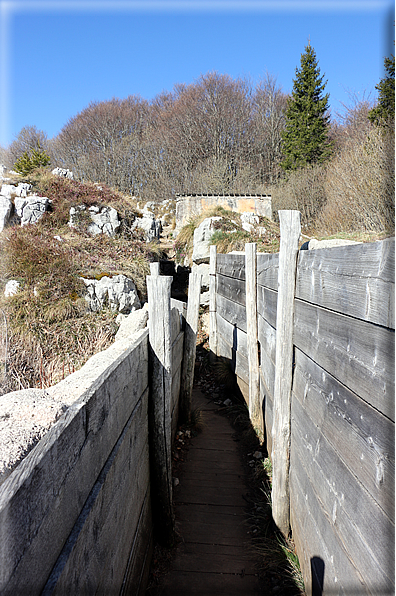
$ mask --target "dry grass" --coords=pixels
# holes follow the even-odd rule
[[[86,289],[81,277],[99,279],[104,275],[123,274],[133,279],[142,300],[146,298],[146,278],[151,260],[158,259],[160,250],[156,244],[145,244],[142,231],[131,231],[128,218],[124,218],[121,233],[112,238],[102,234],[92,238],[83,227],[70,229],[68,225],[70,205],[84,204],[113,205],[121,215],[129,213],[132,221],[133,213],[129,198],[92,184],[85,184],[53,176],[46,171],[35,171],[30,179],[19,178],[14,182],[25,181],[33,183],[36,192],[52,199],[52,212],[45,215],[34,225],[7,227],[0,236],[1,259],[0,264],[0,307],[7,322],[8,353],[6,379],[3,374],[2,392],[28,387],[47,386],[57,382],[70,372],[81,367],[90,356],[110,345],[117,330],[116,313],[106,309],[98,313],[89,312],[84,297]],[[5,298],[3,292],[5,284],[11,278],[20,282],[20,290],[16,296]],[[4,337],[3,329],[0,339]]]

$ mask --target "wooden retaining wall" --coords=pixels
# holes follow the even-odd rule
[[[149,451],[149,331],[146,327],[134,341],[124,340],[115,342],[109,349],[94,356],[80,370],[59,383],[55,390],[79,392],[79,386],[84,386],[75,402],[0,486],[0,595],[5,596],[24,594],[34,595],[97,594],[139,596],[145,593],[152,551],[153,532]],[[171,309],[172,381],[171,395],[172,433],[176,430],[183,353],[182,304],[174,301]]]
[[[394,594],[394,498],[395,476],[394,438],[394,238],[380,242],[299,252],[294,303],[292,384],[291,395],[289,467],[290,524],[300,561],[308,594]],[[245,388],[249,384],[246,327],[246,307],[245,278],[245,257],[241,254],[218,255],[216,270],[216,287],[217,355],[230,359]],[[273,454],[274,395],[275,391],[279,254],[257,254],[257,319],[260,361],[260,404],[262,412],[262,429],[269,455]]]

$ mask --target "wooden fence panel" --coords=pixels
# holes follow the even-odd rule
[[[217,297],[217,312],[220,316],[246,333],[247,331],[246,311],[245,307],[229,299],[224,297],[219,294]]]
[[[257,284],[271,289],[277,291],[278,289],[278,281],[279,259],[279,253],[269,254],[258,253],[257,258]]]
[[[262,286],[257,286],[257,296],[258,304],[257,306],[258,314],[265,320],[274,328],[276,329],[277,303],[277,298],[278,294],[276,291],[266,288]]]
[[[388,417],[394,421],[394,380],[395,376],[394,347],[394,331],[324,309],[296,299],[295,303],[294,344],[325,370]]]
[[[217,253],[216,270],[217,274],[245,281],[245,254],[230,254],[226,255]]]
[[[394,423],[343,385],[296,348],[295,359],[295,372],[293,390],[296,399],[300,401],[308,414],[313,424],[320,428],[322,433],[332,445],[337,455],[365,487],[367,494],[379,504],[387,515],[394,521],[395,454]]]
[[[245,281],[234,278],[228,277],[221,275],[217,275],[217,293],[222,296],[244,307],[246,306],[246,300]]]
[[[296,284],[296,297],[316,305],[347,315],[394,329],[395,325],[395,289],[394,278],[395,240],[391,238],[380,242],[362,244],[345,247],[305,251],[300,251],[298,263],[298,272]]]

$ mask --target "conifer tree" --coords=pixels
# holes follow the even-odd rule
[[[329,122],[328,107],[329,94],[323,94],[326,84],[323,80],[324,76],[320,76],[320,71],[314,49],[309,43],[301,57],[301,67],[296,69],[296,77],[293,81],[293,89],[287,105],[285,128],[282,134],[282,153],[283,157],[281,165],[284,170],[293,170],[310,164],[321,163],[327,160],[331,154],[332,148],[328,133]]]
[[[386,74],[385,76],[375,88],[379,91],[378,104],[368,113],[368,119],[372,122],[378,125],[393,122],[395,115],[395,56],[392,55],[390,58],[385,58],[384,63]]]
[[[37,146],[29,151],[25,151],[20,157],[14,164],[13,169],[17,172],[26,175],[30,173],[37,168],[46,166],[50,164],[50,158],[46,151],[42,149],[38,140],[37,142]]]

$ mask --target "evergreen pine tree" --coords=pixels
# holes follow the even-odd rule
[[[293,89],[287,105],[285,128],[282,134],[282,149],[283,159],[281,165],[284,170],[291,170],[311,164],[324,162],[331,154],[332,149],[328,134],[329,117],[327,113],[329,94],[322,95],[327,82],[323,82],[324,76],[320,76],[320,71],[315,51],[309,43],[301,57],[301,67],[296,69],[296,77],[293,81]]]
[[[14,162],[13,169],[17,172],[26,175],[30,173],[37,168],[46,166],[50,164],[50,158],[46,151],[42,149],[38,140],[37,142],[37,148],[31,148],[30,151],[25,151],[15,163]]]
[[[385,123],[389,123],[394,120],[395,114],[395,56],[391,56],[391,58],[385,58],[384,63],[385,69],[387,74],[385,76],[375,88],[379,91],[378,104],[369,112],[368,117],[369,120],[377,125]]]

